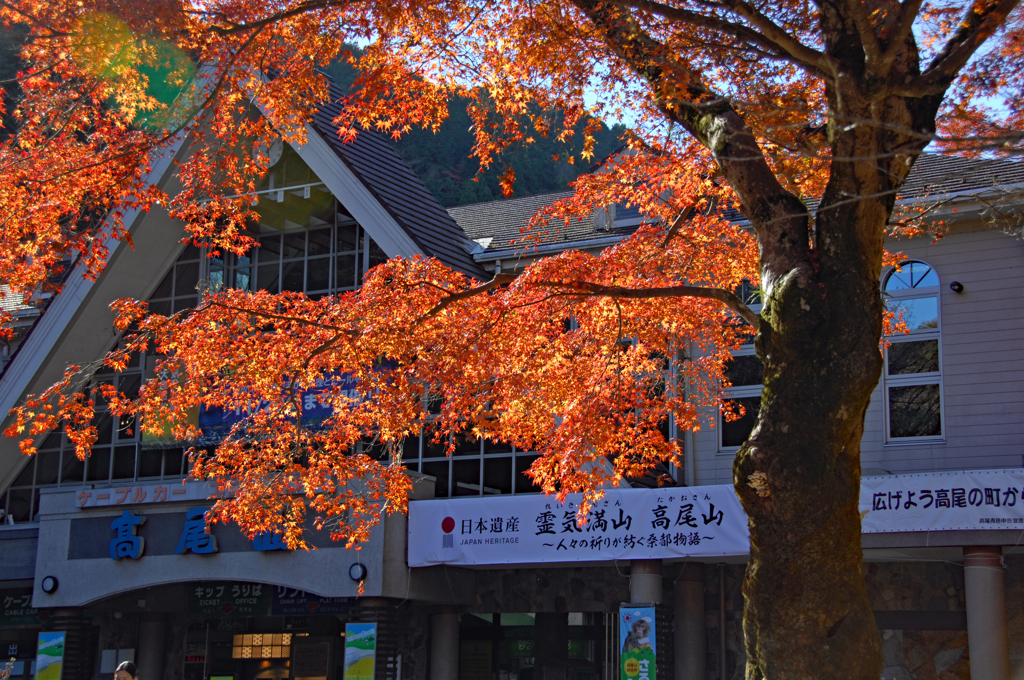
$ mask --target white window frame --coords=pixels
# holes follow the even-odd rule
[[[759,397],[763,394],[763,384],[733,387],[725,389],[723,396],[723,402],[742,398]],[[722,409],[720,409],[717,415],[716,438],[718,455],[732,455],[739,450],[739,446],[733,447],[724,445],[722,439],[723,428]],[[753,289],[748,292],[746,288],[746,283],[740,294],[748,298],[747,306],[759,315],[763,307],[759,297],[752,297],[758,289]],[[748,356],[756,356],[756,351],[753,342],[743,345],[732,353],[733,357]],[[759,302],[752,302],[755,298]]]
[[[619,217],[618,212],[619,208],[617,203],[613,203],[608,207],[609,215],[612,228],[619,228],[637,226],[650,220],[642,213],[635,217]]]
[[[723,402],[744,398],[760,397],[764,388],[763,383],[758,385],[739,386],[726,388],[723,394]],[[739,446],[725,446],[722,439],[723,431],[723,411],[719,408],[717,427],[717,453],[721,455],[732,455],[739,450]],[[747,344],[732,353],[733,357],[756,356],[756,352],[753,344]]]
[[[895,301],[902,300],[932,298],[936,299],[937,328],[911,330],[906,334],[886,336],[885,340],[887,345],[884,349],[882,378],[883,432],[883,443],[887,446],[896,446],[943,443],[945,439],[944,396],[943,375],[941,278],[936,268],[928,262],[920,259],[909,259],[900,265],[919,263],[929,267],[939,281],[933,286],[892,291],[885,291],[885,285],[896,267],[886,268],[881,278],[880,288],[884,298]],[[898,387],[927,386],[939,385],[939,434],[911,437],[892,437],[890,417],[890,388]],[[939,371],[889,376],[889,352],[892,345],[935,339],[937,346]]]

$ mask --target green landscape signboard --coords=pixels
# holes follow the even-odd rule
[[[344,673],[344,680],[373,680],[374,676],[377,623],[350,623],[346,625],[345,640]]]

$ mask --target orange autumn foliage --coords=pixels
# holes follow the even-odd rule
[[[597,257],[573,251],[540,261],[518,276],[480,285],[432,260],[393,260],[375,270],[360,292],[312,301],[299,294],[224,292],[207,295],[196,310],[165,319],[128,300],[115,305],[125,344],[102,363],[123,368],[131,351],[155,352],[163,357],[137,399],[89,392],[90,367],[70,367],[63,381],[21,407],[8,434],[34,437],[63,424],[83,457],[96,437],[91,421],[100,396],[114,413],[140,416],[143,429],[194,438],[185,414],[199,406],[252,411],[249,421],[211,454],[196,455],[193,476],[216,480],[224,496],[215,509],[222,520],[238,520],[250,533],[280,525],[290,545],[302,545],[302,518],[312,511],[352,545],[364,539],[382,511],[404,509],[408,483],[401,470],[400,441],[428,426],[438,441],[463,432],[544,453],[531,472],[547,493],[583,492],[592,499],[607,482],[639,474],[658,461],[678,461],[679,449],[658,431],[667,413],[674,413],[680,429],[701,427],[720,402],[729,351],[748,339],[737,315],[755,316],[731,293],[744,281],[778,281],[765,249],[771,226],[741,230],[723,215],[758,203],[729,168],[745,162],[714,147],[715,131],[691,112],[725,106],[759,145],[763,163],[784,190],[806,205],[823,200],[836,162],[869,163],[905,152],[865,148],[863,156],[839,158],[829,136],[888,125],[914,140],[908,160],[933,139],[946,149],[976,153],[1017,153],[1021,140],[1021,14],[1014,1],[934,4],[853,1],[844,5],[876,87],[888,97],[947,97],[937,119],[937,132],[906,129],[905,121],[870,120],[843,110],[834,91],[846,68],[830,47],[821,5],[797,0],[773,2],[521,2],[322,0],[107,1],[13,0],[0,5],[0,22],[27,30],[14,130],[0,149],[0,280],[15,297],[46,287],[63,261],[79,258],[98,277],[112,239],[129,239],[123,217],[132,210],[167,204],[195,243],[214,251],[247,250],[256,183],[268,168],[267,148],[277,137],[298,145],[330,91],[319,70],[345,51],[346,42],[366,43],[358,80],[335,124],[344,139],[371,128],[396,137],[416,126],[438,129],[453,95],[469,96],[480,164],[501,164],[503,151],[538,134],[567,138],[580,120],[629,118],[627,150],[576,184],[576,195],[535,218],[550,228],[615,202],[638,207],[663,226],[649,226]],[[321,431],[301,427],[299,391],[339,372],[359,376],[362,401],[330,392],[334,415]],[[168,196],[144,181],[155,160],[178,140],[188,149],[177,158],[181,192]],[[394,452],[387,465],[351,452],[354,442],[373,436]],[[428,394],[442,398],[440,417],[431,421],[423,405]],[[543,111],[561,110],[561,129],[552,129]],[[582,161],[595,161],[588,127]],[[500,183],[510,193],[515,174],[508,168]],[[901,46],[916,42],[912,59]]]

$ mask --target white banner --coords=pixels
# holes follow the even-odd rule
[[[612,489],[590,510],[585,526],[576,524],[578,496],[570,496],[563,505],[550,496],[483,497],[409,502],[409,566],[413,567],[440,564],[499,564],[598,561],[742,555],[750,550],[746,517],[731,485],[656,489]]]
[[[864,477],[861,483],[860,510],[862,514],[862,532],[868,533],[1008,529],[1024,529],[1024,469],[946,472]]]
[[[409,565],[462,564],[466,565],[521,564],[747,555],[749,551],[747,520],[731,485],[658,489],[610,489],[592,510],[584,527],[575,523],[578,498],[570,496],[564,505],[547,496],[482,497],[409,502]],[[874,476],[862,478],[860,505],[863,533],[913,532],[963,530],[1024,529],[1024,469]]]

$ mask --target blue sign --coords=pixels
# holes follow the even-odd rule
[[[315,387],[299,392],[299,399],[302,409],[301,423],[304,427],[315,429],[334,413],[332,407],[320,401],[320,396],[335,389],[339,389],[342,396],[355,401],[362,401],[362,395],[359,390],[359,377],[349,374],[337,374],[316,380]],[[253,412],[240,409],[228,410],[218,407],[202,408],[199,413],[198,424],[202,432],[202,442],[218,443],[227,437],[234,426],[251,416]]]
[[[253,548],[257,551],[263,552],[280,550],[287,551],[288,547],[284,541],[282,534],[276,531],[265,531],[256,535],[253,540]]]
[[[116,536],[110,541],[109,552],[111,559],[116,560],[123,558],[136,559],[143,555],[145,539],[136,535],[137,527],[145,523],[146,517],[133,515],[130,511],[125,510],[122,515],[111,522],[111,529],[116,532]]]
[[[209,554],[218,552],[216,537],[208,530],[206,519],[207,507],[195,507],[188,510],[186,514],[186,520],[176,552],[182,554],[186,551],[190,551],[196,554]]]

